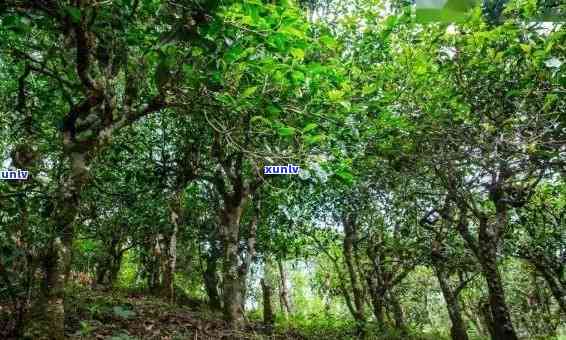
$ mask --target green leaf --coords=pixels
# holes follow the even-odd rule
[[[416,65],[414,70],[416,75],[423,75],[427,73],[427,68],[426,64],[422,63],[420,63]]]
[[[225,54],[223,59],[228,63],[234,62],[241,58],[244,54],[244,49],[239,46],[235,46],[231,48],[225,53]]]
[[[279,116],[279,114],[283,111],[280,108],[275,105],[269,105],[267,108],[267,112],[271,114],[271,116],[275,116],[275,117]]]
[[[300,71],[293,71],[291,75],[292,79],[295,81],[300,83],[300,82],[304,81],[305,77],[304,73]]]
[[[294,58],[299,60],[303,60],[305,56],[305,51],[301,49],[297,48],[292,48],[290,53]]]
[[[282,33],[274,33],[276,34],[271,34],[268,38],[268,40],[269,44],[279,50],[284,50],[287,40],[288,40],[286,35]]]
[[[253,87],[248,87],[247,89],[243,91],[242,96],[242,98],[248,98],[253,95],[256,91],[257,90],[257,86],[251,86]]]
[[[343,169],[336,172],[336,175],[345,182],[349,184],[353,182],[354,177],[348,170],[344,169]]]
[[[217,100],[223,104],[228,105],[233,105],[235,104],[235,100],[234,99],[230,94],[226,93],[218,93],[214,95],[216,99]]]
[[[193,47],[192,51],[191,49],[191,54],[193,57],[197,57],[202,55],[204,51],[203,52],[202,48],[198,47]]]
[[[336,47],[337,46],[337,42],[336,41],[332,36],[328,35],[325,35],[321,37],[320,40],[323,44],[332,49]]]
[[[278,134],[283,137],[289,137],[294,135],[295,133],[295,128],[286,126],[282,127],[281,126],[278,130]]]
[[[343,97],[344,96],[344,92],[340,90],[330,90],[327,95],[330,100],[336,102],[340,101]]]
[[[307,66],[307,70],[310,74],[315,75],[319,75],[324,73],[327,69],[327,68],[319,63],[312,63]]]
[[[305,142],[310,145],[311,144],[315,144],[320,142],[326,138],[326,135],[322,134],[318,134],[320,135],[309,135],[305,136]]]
[[[67,13],[70,17],[74,24],[79,23],[80,23],[81,19],[81,10],[78,8],[72,6],[68,6],[65,8]]]
[[[394,28],[398,21],[398,16],[389,16],[385,21],[384,25],[384,29],[387,30]]]
[[[304,32],[293,27],[287,26],[283,26],[285,27],[280,28],[278,32],[295,37],[300,38],[305,38],[305,34]]]
[[[265,117],[257,115],[255,116],[254,116],[250,119],[250,123],[261,122],[267,124],[265,125],[271,126],[271,121]]]
[[[315,129],[319,126],[318,125],[314,123],[310,123],[308,124],[303,128],[302,132],[305,133]]]
[[[553,107],[554,103],[558,101],[559,98],[557,94],[547,94],[545,98],[543,108],[544,111],[547,112]]]
[[[377,85],[373,83],[366,85],[363,86],[362,90],[362,94],[365,95],[369,95],[375,93],[377,89]]]
[[[7,28],[12,30],[17,33],[22,34],[29,32],[31,28],[30,24],[30,20],[27,18],[13,15],[5,17],[2,21],[3,25]]]
[[[350,101],[344,100],[343,100],[338,103],[346,109],[346,110],[350,111],[351,109],[351,105]]]

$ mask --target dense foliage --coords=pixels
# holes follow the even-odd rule
[[[27,170],[28,180],[0,180],[0,338],[56,339],[71,338],[239,338],[482,339],[559,339],[566,336],[566,29],[562,23],[536,22],[552,6],[554,13],[566,13],[566,5],[533,0],[485,1],[458,23],[418,23],[410,1],[302,1],[126,0],[104,1],[62,0],[4,0],[0,6],[0,170]],[[269,175],[264,166],[300,166],[298,175]]]

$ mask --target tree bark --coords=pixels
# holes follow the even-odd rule
[[[492,316],[494,331],[494,340],[517,340],[517,338],[506,302],[505,295],[497,261],[497,230],[494,230],[492,225],[485,219],[480,219],[479,246],[479,261],[488,286],[489,298],[489,302]]]
[[[458,297],[450,285],[448,275],[441,263],[435,263],[435,272],[445,300],[449,316],[452,324],[451,329],[451,338],[454,340],[468,340],[468,337],[464,321],[462,317],[460,304],[458,300]]]
[[[432,243],[431,256],[432,264],[444,298],[451,323],[451,329],[450,333],[453,340],[468,340],[467,328],[462,317],[461,308],[458,297],[460,290],[466,285],[461,283],[460,287],[456,288],[453,288],[450,283],[450,273],[445,263],[447,259],[444,254],[445,248],[443,242],[444,238],[441,232],[436,231],[436,238]]]
[[[268,334],[271,334],[273,326],[275,319],[273,312],[272,301],[272,288],[262,277],[261,282],[263,297],[263,313],[264,323],[267,329]]]
[[[88,178],[88,169],[85,163],[86,154],[71,153],[71,174],[65,178],[57,196],[51,222],[57,231],[51,241],[43,262],[44,277],[41,291],[42,295],[40,306],[48,323],[32,322],[31,327],[48,335],[50,339],[58,340],[64,338],[64,322],[65,318],[64,301],[64,287],[70,272],[72,247],[74,236],[74,223],[80,204],[80,193]]]
[[[556,300],[563,314],[566,315],[566,288],[560,278],[555,275],[554,274],[551,269],[542,264],[535,260],[531,260],[537,270],[545,280],[552,294]]]
[[[482,321],[482,318],[481,313],[477,313],[478,309],[474,308],[470,311],[465,307],[467,306],[463,306],[462,310],[461,310],[466,317],[472,324],[475,329],[477,335],[481,337],[486,337],[488,336],[488,332],[485,327],[485,325]]]
[[[496,190],[492,188],[491,196],[496,208],[496,223],[489,223],[487,216],[477,215],[479,222],[479,233],[477,241],[468,230],[467,213],[467,207],[461,201],[459,205],[460,211],[460,220],[458,224],[458,230],[468,246],[472,250],[479,262],[488,287],[491,325],[490,332],[492,339],[497,340],[516,340],[517,338],[506,302],[503,286],[498,266],[498,256],[497,252],[500,235],[507,222],[507,208],[501,202],[499,198],[500,194],[494,193]]]
[[[148,253],[147,261],[148,279],[148,288],[152,294],[159,294],[161,286],[162,268],[163,247],[162,242],[162,235],[159,233],[154,236],[153,244],[150,244],[150,249]]]
[[[229,201],[225,201],[225,206],[221,214],[221,235],[223,242],[224,253],[223,260],[223,310],[225,319],[229,323],[236,329],[243,320],[243,312],[241,308],[242,292],[240,279],[239,254],[238,244],[239,242],[239,228],[245,197],[240,197],[237,202]]]
[[[101,286],[105,284],[108,271],[109,264],[107,260],[105,259],[98,263],[96,270],[96,275],[95,282],[96,286]]]
[[[491,310],[490,303],[482,298],[478,304],[478,309],[481,315],[480,319],[484,325],[484,327],[488,332],[491,338],[494,339],[497,337],[495,327]]]
[[[112,265],[111,263],[109,274],[109,285],[110,287],[114,287],[118,279],[118,277],[120,272],[123,256],[123,252],[118,249],[117,253],[113,255]]]
[[[354,244],[357,239],[356,227],[354,223],[353,216],[348,215],[343,221],[345,235],[343,243],[344,257],[352,289],[354,306],[354,318],[358,326],[359,330],[363,330],[365,324],[364,301],[363,290],[360,284],[357,272],[354,263]]]
[[[180,205],[181,203],[180,192],[175,195],[171,209],[171,214],[170,218],[172,230],[169,233],[166,238],[167,248],[166,264],[164,269],[162,291],[164,296],[168,298],[172,303],[175,298],[174,279],[177,257],[177,235],[181,218],[181,209]]]
[[[41,287],[42,295],[40,303],[42,307],[39,311],[44,315],[33,317],[39,322],[32,325],[34,333],[46,334],[50,340],[61,340],[65,338],[64,331],[64,324],[65,316],[64,303],[65,297],[64,292],[66,263],[70,249],[66,248],[60,237],[56,237],[51,243],[48,251],[42,263],[44,272],[44,276]],[[43,316],[46,320],[40,320]]]
[[[207,294],[209,299],[209,304],[211,308],[215,310],[219,310],[222,308],[219,291],[219,280],[217,270],[218,258],[215,254],[211,254],[206,257],[206,269],[203,273],[203,277]]]
[[[369,275],[366,278],[370,294],[372,309],[375,318],[378,326],[381,330],[385,328],[384,305],[385,295],[385,291],[382,286],[382,288],[378,287],[377,280]]]
[[[291,309],[289,299],[289,295],[287,285],[287,274],[284,267],[283,263],[281,259],[277,259],[277,262],[279,274],[279,293],[281,309],[282,313],[287,316],[291,314]]]
[[[260,203],[259,198],[255,197],[254,200],[254,204],[251,221],[249,225],[248,231],[247,242],[247,247],[246,251],[243,255],[242,262],[240,266],[239,271],[241,286],[241,301],[242,311],[245,311],[245,304],[247,296],[247,279],[251,264],[255,261],[256,257],[256,250],[258,219],[259,221]]]
[[[391,303],[391,308],[393,315],[393,316],[395,323],[395,327],[403,333],[403,334],[406,333],[407,329],[405,325],[404,316],[402,308],[400,303],[396,296],[390,291],[389,294],[389,300]]]

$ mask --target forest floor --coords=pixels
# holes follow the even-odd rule
[[[162,298],[136,291],[91,289],[83,286],[72,286],[66,293],[66,335],[68,339],[101,340],[208,340],[219,339],[273,339],[306,340],[359,339],[353,327],[340,327],[326,321],[322,327],[296,327],[288,325],[277,325],[270,334],[261,321],[248,320],[245,327],[238,331],[231,330],[223,320],[221,313],[211,311],[205,303],[179,294],[175,303],[171,303]],[[371,331],[364,339],[371,340],[420,340],[443,339],[437,336],[402,336],[391,334],[373,335]],[[5,313],[0,313],[0,319],[10,322]],[[8,339],[0,328],[0,339]],[[34,340],[42,338],[37,334],[29,337]]]
[[[177,340],[216,339],[306,339],[298,333],[286,330],[284,334],[277,334],[267,335],[265,327],[259,322],[248,322],[246,327],[238,331],[231,330],[222,319],[220,314],[211,311],[202,302],[181,297],[173,304],[161,298],[136,292],[88,290],[81,289],[75,290],[67,309],[72,309],[67,320],[67,332],[70,339],[103,339],[116,340],[139,339]]]

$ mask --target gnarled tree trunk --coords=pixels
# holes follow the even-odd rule
[[[504,228],[507,222],[507,209],[503,203],[496,197],[500,196],[492,192],[492,198],[496,207],[496,222],[490,222],[486,216],[476,216],[479,221],[479,234],[477,240],[472,236],[468,229],[467,214],[468,209],[466,205],[462,203],[459,204],[460,212],[460,220],[458,224],[458,229],[462,237],[475,255],[479,262],[488,287],[491,325],[490,330],[492,339],[496,340],[516,340],[517,338],[506,302],[503,286],[498,266],[498,255],[497,253],[500,234]]]
[[[279,293],[281,309],[282,313],[286,315],[291,315],[291,309],[289,299],[289,295],[287,285],[287,274],[284,267],[283,263],[281,259],[277,259],[277,262],[279,274]]]
[[[172,301],[175,299],[174,278],[176,268],[177,254],[177,235],[181,221],[181,195],[179,191],[175,196],[172,203],[170,220],[171,224],[171,229],[165,238],[166,242],[166,252],[165,267],[163,273],[163,278],[162,289],[163,295]]]
[[[360,284],[356,266],[355,267],[354,254],[354,246],[357,241],[357,235],[355,222],[352,215],[348,215],[343,221],[345,235],[343,243],[344,258],[346,265],[353,295],[354,308],[354,318],[357,324],[358,331],[363,333],[363,328],[364,330],[366,319],[365,321],[364,305],[365,307],[363,290]]]
[[[492,339],[496,339],[497,335],[496,336],[495,326],[492,315],[491,310],[490,303],[483,297],[478,304],[478,309],[480,313],[480,319],[484,327],[487,331]]]
[[[124,253],[122,251],[118,250],[118,251],[113,258],[112,264],[111,264],[109,272],[109,286],[113,288],[118,280],[118,277],[120,272],[123,256]]]
[[[450,333],[453,340],[468,340],[468,337],[465,324],[462,316],[461,309],[457,294],[454,289],[450,285],[448,275],[441,263],[435,263],[435,272],[445,300],[449,316],[452,324]]]
[[[563,314],[566,315],[566,281],[562,280],[559,276],[561,274],[555,274],[552,269],[548,267],[536,259],[533,259],[529,261],[533,263],[536,269],[541,275],[544,279],[550,289],[552,294],[556,300]]]
[[[244,196],[231,201],[225,201],[225,206],[221,213],[221,217],[220,234],[223,241],[224,254],[223,259],[223,310],[225,319],[233,326],[237,327],[243,320],[243,312],[241,306],[242,296],[241,298],[242,288],[242,284],[240,280],[239,251],[238,246],[239,242],[240,220],[245,200]]]
[[[51,223],[55,228],[56,232],[50,242],[42,263],[44,275],[42,285],[39,309],[43,314],[46,320],[34,320],[31,325],[34,332],[41,332],[48,335],[50,339],[63,339],[65,314],[64,304],[65,296],[64,290],[71,264],[72,243],[74,238],[74,224],[80,203],[80,194],[88,178],[88,169],[86,165],[86,155],[81,153],[71,153],[71,174],[64,179],[57,197],[52,217]]]
[[[492,316],[494,331],[494,340],[516,340],[517,338],[506,302],[504,290],[497,262],[498,257],[497,252],[497,231],[484,219],[480,220],[479,245],[479,249],[478,258],[487,283],[489,295],[489,302]]]
[[[268,334],[271,334],[275,318],[273,311],[272,302],[272,288],[262,277],[261,281],[261,285],[263,294],[263,315],[264,323],[267,329]]]
[[[468,340],[467,330],[462,316],[460,303],[458,297],[459,293],[465,285],[465,283],[456,288],[453,288],[450,283],[450,273],[445,263],[447,259],[444,253],[443,237],[442,233],[437,231],[436,234],[436,239],[432,242],[431,257],[434,270],[444,298],[451,323],[451,328],[450,332],[452,340]]]
[[[377,324],[380,329],[384,329],[385,325],[384,304],[385,303],[384,292],[380,292],[380,290],[375,284],[375,280],[371,280],[367,283],[370,287],[370,296],[373,309],[373,313],[376,320]]]
[[[219,290],[219,280],[217,271],[218,257],[212,254],[206,257],[206,268],[203,274],[203,278],[205,285],[206,292],[209,299],[209,304],[212,309],[219,310],[222,308]]]
[[[47,335],[49,339],[60,340],[64,339],[64,328],[65,312],[64,308],[65,296],[64,292],[65,282],[65,270],[69,255],[70,249],[65,246],[59,236],[51,241],[48,250],[42,262],[44,276],[41,286],[41,306],[40,311],[43,315],[34,317],[38,323],[32,323],[33,330],[33,334],[44,332],[40,335]]]
[[[403,334],[406,333],[407,329],[405,323],[403,310],[401,305],[397,297],[392,291],[389,291],[388,295],[390,295],[388,299],[391,305],[391,310],[395,324],[396,329],[400,330]]]

